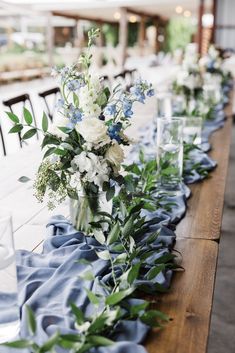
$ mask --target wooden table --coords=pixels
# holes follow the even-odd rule
[[[156,306],[159,310],[166,312],[172,319],[164,330],[154,330],[147,341],[146,346],[149,353],[205,353],[207,344],[213,295],[221,223],[229,153],[232,119],[227,119],[224,128],[214,133],[211,139],[213,146],[211,156],[218,161],[218,166],[209,179],[191,186],[192,196],[189,201],[186,216],[177,227],[177,240],[176,249],[182,253],[183,260],[182,264],[186,271],[175,274],[170,292],[159,297]],[[39,147],[35,145],[16,154],[0,160],[0,209],[8,209],[12,211],[15,243],[17,249],[22,248],[33,251],[40,252],[42,243],[46,235],[45,225],[51,215],[61,213],[67,216],[68,208],[64,205],[52,212],[48,211],[45,204],[38,204],[33,196],[32,182],[25,184],[18,183],[17,179],[22,175],[33,176],[40,159]],[[231,115],[231,106],[227,106],[227,113]],[[139,121],[139,126],[143,123],[143,114]]]
[[[217,168],[211,173],[211,177],[199,183],[190,186],[193,194],[188,202],[186,216],[178,225],[176,230],[177,238],[176,249],[181,252],[183,260],[182,265],[186,270],[183,272],[179,272],[174,275],[172,285],[169,293],[162,295],[154,306],[158,309],[168,314],[171,319],[170,323],[164,329],[152,331],[147,341],[146,348],[149,353],[205,353],[207,349],[215,279],[223,210],[224,198],[228,165],[231,138],[232,122],[232,104],[227,106],[226,111],[228,118],[223,129],[216,131],[212,136],[210,140],[212,144],[213,148],[210,154],[218,163]]]

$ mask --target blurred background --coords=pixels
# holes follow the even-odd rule
[[[21,148],[17,134],[7,134],[11,125],[4,112],[11,110],[18,115],[22,115],[22,104],[30,108],[39,125],[44,109],[52,121],[56,112],[54,108],[59,94],[58,84],[51,75],[51,67],[69,65],[76,62],[80,53],[87,47],[87,31],[92,27],[101,28],[101,35],[92,48],[94,70],[102,77],[108,81],[115,79],[122,79],[129,84],[132,79],[132,74],[136,72],[153,83],[155,87],[160,87],[175,74],[181,63],[184,51],[189,44],[201,55],[205,55],[212,42],[220,51],[221,57],[226,58],[226,66],[235,75],[235,0],[61,0],[0,0],[0,162]],[[223,235],[220,248],[219,267],[217,278],[208,353],[235,353],[235,311],[234,307],[235,279],[234,248],[235,244],[233,230],[235,226],[234,220],[235,196],[234,192],[235,172],[234,141],[231,147],[230,167],[225,202],[225,209],[222,229]],[[233,127],[233,142],[235,137],[235,127]],[[1,187],[7,184],[9,180],[5,180]],[[3,164],[0,163],[0,177]],[[13,203],[9,197],[9,206]]]
[[[135,60],[141,56],[148,56],[152,64],[160,64],[171,56],[179,59],[181,51],[190,41],[198,44],[200,53],[206,53],[210,42],[215,42],[220,48],[235,49],[233,37],[235,29],[235,20],[233,15],[235,8],[234,0],[206,0],[202,1],[174,0],[148,0],[144,1],[134,0],[92,0],[58,0],[9,0],[0,2],[0,82],[3,83],[40,77],[49,74],[51,66],[69,64],[75,61],[82,49],[86,46],[88,30],[92,27],[101,27],[103,35],[97,41],[95,51],[95,62],[98,68],[107,67],[122,67],[126,58],[127,64],[137,66]]]

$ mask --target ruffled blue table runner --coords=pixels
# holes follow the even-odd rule
[[[104,290],[100,283],[107,281],[110,276],[107,262],[97,257],[96,251],[105,249],[92,237],[86,237],[81,233],[76,231],[70,223],[62,216],[52,217],[47,226],[47,237],[44,242],[42,255],[22,250],[17,252],[17,267],[19,287],[19,303],[21,310],[21,336],[26,338],[28,334],[25,304],[29,305],[35,312],[38,330],[35,339],[37,343],[41,344],[58,329],[63,333],[75,333],[74,325],[71,313],[70,303],[74,302],[87,316],[93,310],[86,293],[84,286],[97,293],[102,294]],[[159,217],[159,222],[152,227],[151,231],[161,229],[160,235],[154,243],[154,249],[161,250],[155,254],[152,261],[163,254],[171,251],[175,242],[175,235],[170,224],[176,224],[183,217],[186,211],[186,201],[190,194],[189,188],[184,183],[180,193],[176,196],[169,196],[167,200],[175,203],[171,210],[158,209],[154,212],[143,211],[148,218]],[[118,342],[108,347],[93,348],[90,353],[146,353],[145,348],[140,345],[144,340],[148,332],[149,328],[139,320],[133,321],[126,320],[119,323],[114,330],[113,339]],[[191,163],[199,162],[208,172],[217,165],[204,151],[194,150],[191,155],[192,160],[187,165],[186,169],[190,172],[185,179],[185,183],[195,183],[203,178],[197,173],[192,174],[190,169]],[[222,105],[217,110],[215,119],[206,123],[203,130],[203,145],[206,152],[210,149],[208,139],[211,133],[223,126],[225,118]],[[159,283],[166,288],[170,286],[172,271],[168,269],[158,274],[156,278],[150,281],[145,278],[141,278],[142,283],[148,286],[150,291],[156,292],[155,283]],[[154,127],[150,126],[144,130],[142,141],[146,154],[152,158],[155,144]],[[84,282],[79,276],[88,269],[88,265],[77,262],[80,258],[93,262],[94,282]],[[11,349],[4,347],[0,347],[0,353],[17,352],[28,352],[28,350]],[[131,155],[131,159],[135,159],[138,155],[135,149]],[[150,235],[146,233],[139,241],[143,241]],[[1,305],[5,304],[0,301],[0,324],[1,322]],[[58,348],[57,353],[66,351]],[[140,299],[128,299],[131,300],[142,300]]]

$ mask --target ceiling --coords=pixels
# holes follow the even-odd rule
[[[117,21],[117,14],[120,7],[127,7],[134,10],[132,11],[142,12],[153,15],[159,15],[165,18],[169,18],[173,16],[179,16],[188,15],[188,17],[196,17],[198,12],[199,0],[92,0],[40,0],[42,1],[34,0],[8,0],[4,1],[0,1],[0,7],[6,12],[8,7],[8,13],[14,11],[18,12],[18,8],[22,12],[26,11],[26,13],[33,10],[37,12],[52,11],[63,12],[61,13],[72,15],[93,19],[98,19],[110,21]],[[211,0],[206,0],[206,11],[210,11],[211,4]],[[180,15],[176,13],[176,8],[181,11]]]

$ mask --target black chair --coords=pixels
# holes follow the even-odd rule
[[[136,77],[137,71],[136,69],[131,69],[129,70],[124,70],[125,81],[126,85],[126,89],[129,91],[131,87],[132,85],[133,87],[134,82]]]
[[[19,105],[20,103],[24,107],[28,104],[32,115],[35,126],[37,127],[35,115],[33,107],[29,94],[22,94],[22,95],[12,98],[8,100],[3,101],[3,105],[9,108],[9,109],[13,114],[14,112],[13,106]],[[22,134],[18,133],[19,139],[20,147],[22,147],[22,140],[21,135]],[[38,140],[39,138],[38,132],[37,131],[36,136]]]
[[[57,87],[50,89],[42,92],[38,94],[44,101],[46,108],[48,116],[49,117],[52,122],[53,120],[53,119],[55,111],[56,103],[58,96],[61,96],[60,89]],[[48,97],[50,96],[54,96],[52,107],[50,107],[50,105],[48,101]]]
[[[100,77],[101,80],[104,86],[110,88],[111,84],[110,85],[110,80],[108,75],[104,75]]]
[[[3,133],[1,125],[0,126],[0,136],[2,144],[3,155],[6,156],[6,151],[4,139]]]
[[[123,87],[122,88],[126,89],[125,74],[125,70],[123,70],[123,71],[115,75],[114,75],[113,79],[114,77],[114,86],[118,84],[119,84]]]

